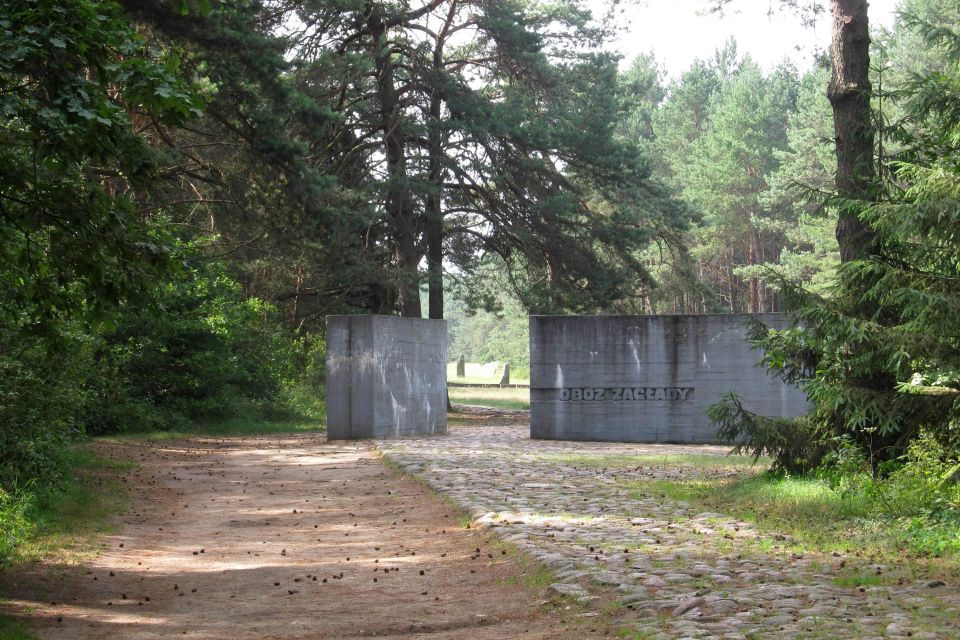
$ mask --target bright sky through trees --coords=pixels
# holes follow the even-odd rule
[[[805,27],[797,17],[788,12],[774,12],[768,16],[768,8],[778,6],[778,0],[733,0],[722,17],[707,13],[708,0],[634,0],[620,3],[615,10],[616,22],[622,28],[619,38],[609,46],[625,55],[624,65],[637,55],[653,50],[671,77],[677,77],[697,58],[708,58],[731,36],[735,37],[740,53],[747,53],[767,71],[787,57],[794,61],[800,69],[808,69],[814,52],[828,48],[830,33],[829,11],[825,12],[813,27]],[[893,23],[896,0],[870,0],[870,18],[873,25],[890,27]],[[594,14],[599,17],[605,14],[610,4],[609,0],[593,0]]]

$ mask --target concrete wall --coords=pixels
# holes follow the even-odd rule
[[[743,396],[745,407],[764,415],[797,416],[807,411],[805,395],[756,367],[762,353],[751,350],[745,339],[744,315],[709,315],[705,316],[606,316],[578,317],[532,316],[530,320],[531,368],[531,434],[532,438],[605,441],[701,443],[716,442],[715,427],[706,419],[705,409],[727,391]],[[787,323],[781,314],[762,314],[756,317],[771,327],[783,328]]]
[[[447,433],[446,395],[446,322],[442,320],[427,320],[389,316],[327,316],[327,401],[328,435],[329,439],[353,439],[395,437]]]

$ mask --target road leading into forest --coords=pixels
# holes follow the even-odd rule
[[[130,495],[129,509],[118,517],[117,533],[108,537],[96,559],[83,568],[41,565],[6,580],[0,612],[25,617],[38,637],[45,639],[258,639],[396,637],[469,639],[601,637],[611,632],[588,618],[577,619],[569,630],[561,615],[574,620],[577,613],[543,606],[545,586],[524,587],[524,572],[535,573],[536,566],[512,554],[490,534],[463,528],[453,510],[421,484],[386,467],[370,444],[326,443],[320,434],[156,442],[97,443],[100,454],[137,463],[123,478]]]
[[[502,425],[517,417],[495,412],[464,412],[457,420],[483,426],[453,427],[449,436],[369,443],[326,443],[320,434],[97,445],[103,455],[137,463],[124,477],[131,503],[96,560],[83,568],[41,565],[1,587],[0,611],[28,618],[40,638],[113,639],[205,638],[258,639],[395,637],[488,640],[503,638],[552,639],[609,637],[624,629],[642,638],[838,638],[960,638],[960,589],[949,581],[913,574],[909,565],[880,564],[855,552],[819,555],[792,546],[788,538],[719,513],[705,513],[650,489],[659,481],[732,479],[747,471],[724,461],[725,448],[529,440],[524,425]],[[471,512],[486,529],[465,529],[454,511],[425,485]],[[401,475],[377,457],[382,453],[409,475]]]

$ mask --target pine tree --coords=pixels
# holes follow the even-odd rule
[[[814,291],[821,291],[833,279],[839,256],[834,232],[836,215],[825,203],[834,191],[834,156],[831,110],[823,90],[829,73],[824,67],[805,74],[798,87],[796,111],[788,114],[786,131],[787,147],[774,152],[780,166],[768,177],[769,189],[760,197],[765,208],[775,213],[776,222],[785,242],[778,261],[767,261],[759,272],[763,279],[765,272],[774,272],[792,281],[802,283]],[[766,279],[771,286],[776,286],[776,279]]]
[[[895,133],[904,147],[890,167],[891,177],[873,199],[847,199],[847,211],[857,211],[863,225],[875,233],[872,254],[842,263],[830,295],[817,295],[785,281],[784,289],[797,326],[781,333],[756,327],[755,343],[766,350],[765,363],[789,381],[799,383],[814,404],[810,418],[794,423],[751,416],[731,398],[711,410],[726,437],[744,438],[754,450],[773,451],[785,466],[809,467],[840,437],[856,443],[867,453],[876,471],[882,463],[904,454],[910,442],[925,432],[953,455],[960,450],[960,340],[956,320],[960,307],[960,216],[960,35],[953,29],[911,18],[905,22],[930,44],[944,52],[944,72],[915,77],[898,90],[906,118]],[[891,380],[890,384],[876,385],[875,380]]]
[[[313,27],[298,36],[295,44],[303,53],[297,80],[307,86],[324,82],[317,74],[336,68],[339,80],[317,98],[343,119],[336,138],[349,141],[348,152],[358,163],[373,203],[365,233],[364,258],[379,261],[385,291],[375,308],[388,311],[397,303],[404,315],[419,315],[420,261],[426,256],[432,317],[442,310],[441,267],[448,262],[464,279],[476,273],[485,255],[498,255],[528,308],[543,309],[594,309],[630,291],[629,281],[647,276],[633,251],[648,242],[660,229],[684,225],[684,210],[650,177],[650,168],[636,148],[619,144],[612,134],[620,109],[616,88],[616,60],[595,50],[600,34],[577,1],[550,5],[520,2],[427,4],[416,10],[391,2],[354,3],[345,7],[303,6],[300,18]]]

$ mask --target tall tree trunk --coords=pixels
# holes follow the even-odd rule
[[[833,22],[831,52],[832,56],[832,75],[828,90],[828,97],[833,109],[837,166],[836,182],[839,195],[853,199],[868,197],[874,178],[873,149],[874,135],[870,109],[869,44],[868,2],[864,0],[830,0]],[[838,217],[836,234],[842,262],[869,256],[874,240],[874,233],[860,220],[855,211],[842,210]]]
[[[298,265],[295,281],[295,289],[293,298],[291,326],[295,331],[299,326],[299,311],[300,295],[304,278],[303,267]]]
[[[444,316],[443,257],[443,244],[444,234],[442,205],[443,183],[442,157],[443,149],[442,107],[443,49],[447,35],[455,14],[457,2],[452,0],[445,23],[437,37],[433,53],[433,84],[430,96],[429,117],[429,182],[431,189],[427,198],[427,215],[425,229],[427,240],[428,282],[428,318],[441,320]]]
[[[729,306],[731,313],[737,313],[737,299],[736,290],[737,286],[735,280],[732,264],[733,264],[733,255],[728,253],[726,267],[729,292]]]
[[[544,254],[546,270],[545,288],[547,295],[547,300],[545,308],[537,308],[536,313],[543,313],[552,314],[560,312],[561,307],[557,304],[557,297],[555,293],[554,286],[557,276],[558,275],[551,254],[548,252]]]
[[[876,172],[873,156],[874,131],[870,104],[869,58],[868,4],[866,0],[832,0],[833,26],[832,56],[833,72],[828,92],[834,115],[837,162],[837,190],[841,196],[855,200],[870,200]],[[836,232],[842,263],[868,257],[876,250],[876,233],[861,221],[854,206],[850,211],[840,210]],[[899,450],[901,434],[896,431],[886,434],[875,433],[869,429],[855,431],[856,440],[870,452],[871,465],[876,473],[879,462],[890,458],[892,452]],[[851,379],[852,385],[887,394],[893,393],[897,379],[889,372],[882,371]],[[857,313],[864,317],[871,317],[876,311],[876,304],[863,295],[869,290],[871,283],[846,284],[859,299]],[[851,349],[859,348],[850,344]]]
[[[373,49],[377,88],[388,175],[386,206],[394,235],[394,258],[399,274],[398,291],[401,315],[405,317],[422,317],[419,292],[419,262],[422,255],[418,247],[418,221],[412,196],[407,185],[407,179],[404,132],[398,96],[394,83],[394,67],[388,35],[388,29],[383,17],[382,9],[375,1],[367,4],[366,19]]]
[[[430,178],[432,190],[427,199],[427,217],[425,227],[427,240],[428,282],[429,291],[428,296],[429,308],[428,315],[429,319],[442,319],[444,315],[443,263],[443,240],[444,236],[441,194],[439,190],[440,172],[440,165],[439,158],[435,159],[434,154],[439,155],[440,151],[438,142],[436,151],[431,140]]]
[[[750,313],[758,313],[760,309],[759,304],[759,282],[756,276],[750,278],[749,283],[749,309]],[[757,263],[757,231],[751,224],[749,232],[748,253],[748,264],[752,266]]]

